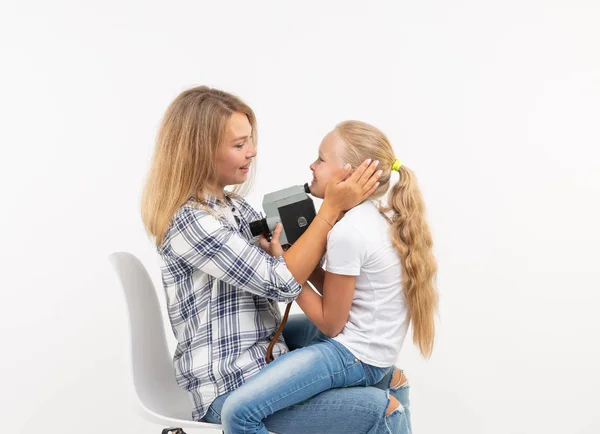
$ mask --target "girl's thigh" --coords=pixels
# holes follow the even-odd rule
[[[299,348],[307,346],[319,333],[318,328],[303,314],[293,314],[295,315],[290,315],[282,333],[285,341],[290,351]]]

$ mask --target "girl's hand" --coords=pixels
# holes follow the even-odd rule
[[[274,257],[279,257],[283,255],[284,250],[281,245],[279,240],[283,227],[281,223],[278,223],[274,231],[273,232],[271,240],[269,242],[266,238],[262,233],[259,237],[259,244],[262,249],[270,255]]]
[[[366,160],[352,172],[348,165],[328,182],[325,190],[323,206],[326,204],[339,213],[346,211],[361,203],[366,199],[375,191],[379,184],[378,180],[381,175],[382,171],[376,171],[379,161]]]

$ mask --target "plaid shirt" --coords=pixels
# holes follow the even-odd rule
[[[249,222],[262,217],[243,200],[226,197],[226,203],[211,196],[203,203],[192,198],[177,211],[167,230],[165,240],[158,249],[161,259],[161,269],[171,326],[178,343],[174,356],[177,383],[190,393],[194,408],[193,420],[200,420],[216,397],[236,389],[266,365],[266,349],[281,321],[281,315],[277,302],[290,303],[302,290],[286,266],[283,257],[274,258],[252,243]],[[223,217],[225,206],[236,208],[239,226]],[[289,351],[281,336],[273,350],[274,357]],[[215,213],[208,212],[202,204],[211,208]]]

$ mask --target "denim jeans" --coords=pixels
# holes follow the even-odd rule
[[[320,333],[316,327],[303,315],[293,315],[284,329],[284,337],[290,349],[304,348],[300,351],[283,355],[249,380],[238,390],[218,397],[211,406],[204,420],[215,423],[223,423],[226,434],[275,432],[284,434],[321,433],[339,434],[358,433],[378,434],[383,433],[410,433],[410,419],[408,395],[408,383],[397,389],[389,389],[393,369],[372,367],[361,363],[344,346]],[[389,415],[385,416],[389,400],[387,391],[400,402],[400,407]],[[374,387],[347,387],[356,385]]]

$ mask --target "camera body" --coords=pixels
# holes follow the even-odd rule
[[[283,229],[280,238],[281,245],[292,244],[304,233],[316,215],[315,207],[313,201],[307,194],[311,192],[308,184],[304,184],[287,188],[274,192],[265,195],[263,199],[263,208],[267,216],[257,221],[250,222],[250,230],[255,237],[263,233],[272,233],[278,223],[282,223]]]

